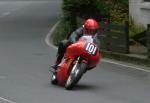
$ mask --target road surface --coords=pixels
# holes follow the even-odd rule
[[[75,89],[71,91],[66,91],[63,87],[51,85],[48,71],[50,63],[53,63],[56,53],[56,49],[47,46],[45,42],[45,38],[49,31],[59,18],[60,14],[60,8],[61,0],[0,0],[0,103],[150,103],[150,73],[126,66],[118,65],[104,61],[100,62],[98,66],[93,70],[85,74]]]

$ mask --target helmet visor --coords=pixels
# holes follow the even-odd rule
[[[86,29],[86,34],[91,35],[95,35],[96,34],[98,30],[96,29],[92,30],[88,29]]]

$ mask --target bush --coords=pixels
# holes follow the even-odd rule
[[[127,22],[129,18],[128,15],[128,7],[124,6],[126,5],[120,4],[113,4],[115,5],[111,7],[110,12],[110,17],[112,21],[117,23],[121,23],[125,24],[126,20]]]
[[[74,22],[77,20],[74,17],[76,16],[77,18],[77,16],[85,18],[85,19],[90,18],[101,19],[101,17],[109,17],[109,12],[110,6],[106,6],[107,2],[106,1],[108,0],[93,0],[95,1],[91,0],[63,0],[62,8],[63,14],[66,19],[66,20]],[[75,19],[73,20],[70,19]]]
[[[146,28],[141,24],[135,24],[134,20],[130,18],[129,21],[129,37],[131,38],[140,33],[146,30]]]
[[[69,22],[66,21],[62,19],[62,20],[59,25],[59,27],[58,25],[54,32],[52,36],[53,40],[53,44],[57,46],[58,46],[58,43],[66,38],[67,38],[67,37],[70,33],[70,26]]]
[[[68,19],[67,20],[71,22],[72,24],[77,25],[75,24],[76,20],[74,17],[77,16],[84,17],[86,19],[91,17],[96,19],[101,20],[101,18],[105,18],[110,19],[111,17],[112,21],[113,21],[121,23],[125,23],[123,22],[128,21],[128,0],[93,0],[95,1],[91,0],[63,0],[62,8],[64,16]]]

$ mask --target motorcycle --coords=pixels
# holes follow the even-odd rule
[[[92,68],[95,67],[100,60],[101,58],[101,54],[98,47],[94,41],[94,37],[89,35],[85,35],[81,37],[76,43],[72,44],[69,46],[68,47],[60,64],[58,65],[57,72],[52,74],[51,81],[52,84],[57,84],[65,86],[66,89],[69,90],[73,88],[76,85],[83,75],[88,69],[88,68]]]

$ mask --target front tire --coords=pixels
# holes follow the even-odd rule
[[[69,76],[67,81],[65,85],[65,87],[67,90],[71,90],[77,83],[79,81],[86,70],[87,63],[86,65],[86,63],[77,64],[80,66],[77,66],[73,72],[71,70],[70,75],[71,76]]]
[[[57,85],[56,84],[58,83],[56,75],[56,73],[53,73],[51,79],[51,84]]]

